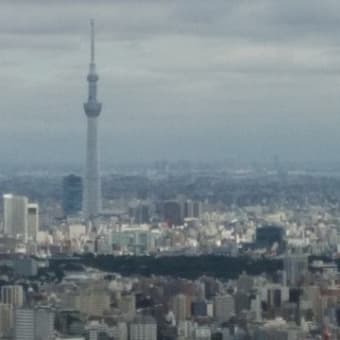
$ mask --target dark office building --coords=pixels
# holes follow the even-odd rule
[[[194,301],[193,303],[192,301],[191,308],[192,316],[197,317],[206,317],[207,315],[207,303],[204,301]]]
[[[163,207],[163,215],[164,219],[169,225],[170,226],[183,224],[184,214],[184,205],[182,202],[174,200],[175,201],[168,201],[164,202]]]
[[[72,336],[73,335],[83,334],[85,331],[85,318],[81,315],[79,311],[73,310],[68,310],[64,309],[66,310],[59,310],[56,314],[55,323],[55,327],[57,331],[63,334]]]
[[[201,216],[202,212],[202,203],[198,201],[186,200],[184,203],[184,217],[187,218],[198,218]]]
[[[256,229],[256,246],[262,248],[267,248],[267,249],[271,248],[274,244],[278,245],[280,250],[283,250],[285,246],[285,232],[283,228],[278,226],[264,226]]]
[[[74,215],[80,212],[82,208],[82,201],[83,189],[82,178],[78,176],[74,175],[70,175],[63,178],[62,191],[62,203],[64,215],[67,216]]]
[[[196,218],[200,218],[202,214],[202,202],[194,202],[193,211],[195,219]]]
[[[190,200],[188,200],[184,202],[184,217],[187,218],[193,218],[194,216],[194,202]]]
[[[339,325],[340,327],[340,307],[336,307],[335,311],[335,315],[338,327]]]
[[[146,202],[139,202],[138,204],[129,207],[129,216],[134,219],[134,223],[141,224],[148,223],[150,222],[151,208],[150,204]]]

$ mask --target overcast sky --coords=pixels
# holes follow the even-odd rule
[[[82,105],[87,96],[86,76],[89,58],[89,18],[96,19],[97,41],[97,67],[99,75],[99,99],[104,104],[100,120],[101,158],[113,162],[139,160],[175,159],[209,160],[230,159],[269,160],[276,154],[283,160],[340,160],[340,1],[336,0],[243,0],[95,0],[0,0],[0,115],[0,153],[2,161],[27,160],[46,162],[82,161],[84,157],[86,120]]]

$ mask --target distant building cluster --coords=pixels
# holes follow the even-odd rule
[[[7,236],[20,239],[25,242],[29,241],[36,241],[39,228],[39,208],[38,204],[34,203],[29,203],[28,198],[23,196],[19,196],[10,194],[5,194],[3,197],[4,207],[3,205],[4,219],[4,235]]]

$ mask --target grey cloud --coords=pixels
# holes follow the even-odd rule
[[[82,104],[86,97],[86,76],[88,65],[88,19],[94,16],[97,27],[97,55],[99,76],[99,96],[103,103],[103,112],[100,119],[103,158],[127,160],[138,156],[146,159],[163,158],[165,149],[169,158],[219,158],[226,154],[238,154],[242,157],[262,158],[281,153],[287,158],[313,157],[313,149],[325,149],[320,158],[334,157],[339,141],[337,127],[340,123],[339,70],[340,2],[333,0],[316,1],[312,0],[287,1],[265,0],[244,1],[234,0],[227,1],[185,0],[166,1],[136,0],[96,1],[2,0],[0,6],[0,71],[4,81],[0,83],[2,123],[0,127],[0,152],[11,158],[6,141],[15,137],[15,149],[22,149],[29,159],[29,150],[36,149],[36,158],[48,158],[50,149],[61,155],[53,157],[53,161],[82,160],[85,120]]]
[[[293,0],[282,1],[268,0],[242,1],[232,0],[228,1],[216,0],[212,3],[204,0],[168,1],[155,1],[151,0],[137,1],[71,1],[3,1],[2,7],[3,19],[0,25],[2,31],[17,34],[33,33],[37,34],[68,33],[74,33],[78,34],[84,30],[84,20],[88,19],[91,14],[99,19],[99,26],[117,36],[139,36],[143,34],[155,35],[180,33],[184,34],[233,36],[246,38],[271,39],[278,39],[287,34],[294,38],[307,32],[317,34],[325,30],[332,32],[338,31],[337,24],[339,20],[339,15],[340,4],[333,0],[318,1],[301,0],[297,2]]]

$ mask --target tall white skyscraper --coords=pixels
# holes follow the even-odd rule
[[[3,195],[4,209],[4,233],[9,236],[14,237],[20,237],[26,240],[27,238],[27,213],[28,199],[23,196],[17,196],[10,194]]]
[[[90,219],[97,216],[101,210],[101,187],[99,170],[98,147],[98,117],[100,114],[102,105],[97,100],[97,82],[99,78],[96,72],[95,57],[95,45],[94,22],[92,19],[91,24],[91,59],[89,69],[89,73],[87,77],[88,85],[88,101],[84,104],[84,108],[87,118],[87,138],[86,161],[83,204],[83,212],[86,219]]]

